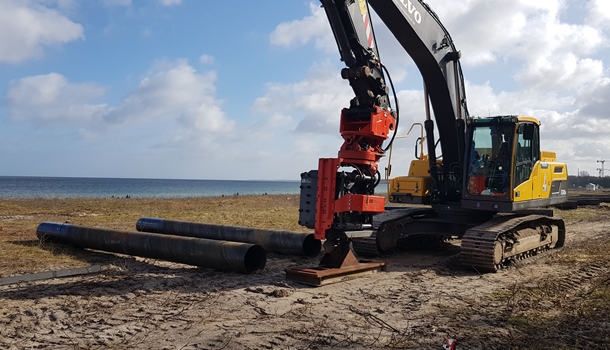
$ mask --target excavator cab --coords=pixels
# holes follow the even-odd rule
[[[554,152],[540,151],[539,122],[536,118],[521,116],[507,116],[503,117],[483,118],[472,119],[469,123],[467,135],[468,151],[466,157],[462,208],[506,212],[559,203],[565,201],[567,182],[567,166],[563,163],[558,163]]]
[[[467,174],[468,180],[466,189],[469,195],[473,195],[488,196],[497,198],[510,199],[512,160],[513,162],[513,145],[516,123],[512,121],[504,121],[498,120],[500,123],[476,123],[472,131],[471,146],[469,157]]]

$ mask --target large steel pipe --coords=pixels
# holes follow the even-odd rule
[[[168,220],[159,218],[148,218],[144,217],[139,219],[136,225],[138,231],[158,233],[202,238],[252,243],[259,245],[267,251],[290,255],[302,255],[310,257],[317,256],[321,249],[321,242],[315,239],[313,234],[274,230],[243,227],[218,225]]]
[[[44,222],[37,227],[37,235],[39,239],[68,244],[80,247],[137,256],[164,260],[227,271],[235,271],[243,273],[250,273],[265,266],[266,262],[266,253],[262,247],[252,244],[233,242],[142,232],[127,232],[115,230],[93,228],[61,223]]]

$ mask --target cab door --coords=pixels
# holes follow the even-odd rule
[[[515,147],[513,179],[514,197],[515,202],[523,201],[537,198],[534,189],[543,184],[544,180],[535,164],[540,160],[539,128],[536,123],[520,123],[517,129],[517,135]]]

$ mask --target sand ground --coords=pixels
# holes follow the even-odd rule
[[[270,254],[265,269],[250,275],[222,272],[160,261],[87,251],[88,263],[102,263],[103,271],[95,274],[25,283],[0,287],[0,348],[13,349],[45,348],[60,349],[286,349],[368,348],[441,349],[444,339],[456,335],[459,349],[608,349],[610,345],[610,294],[604,294],[610,288],[610,259],[604,258],[610,239],[610,215],[608,208],[594,209],[595,215],[568,223],[566,248],[494,274],[480,274],[458,265],[459,241],[454,241],[426,250],[407,250],[382,259],[388,263],[388,271],[355,278],[317,288],[309,287],[285,280],[284,268],[315,265],[319,260]]]

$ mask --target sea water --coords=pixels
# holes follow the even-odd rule
[[[249,181],[227,180],[197,180],[163,179],[106,178],[52,177],[40,177],[0,176],[0,198],[74,198],[107,197],[160,198],[177,198],[207,196],[250,195],[273,194],[296,194],[300,192],[300,181]]]

